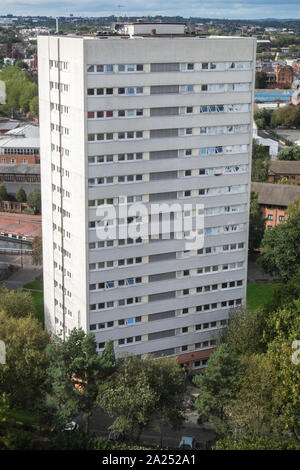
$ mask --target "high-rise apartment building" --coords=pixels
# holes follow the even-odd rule
[[[251,165],[252,118],[255,48],[255,40],[251,38],[183,36],[183,25],[153,25],[140,23],[126,26],[127,35],[98,37],[38,37],[43,230],[45,314],[47,330],[65,336],[75,327],[94,332],[99,351],[103,350],[106,341],[113,339],[116,354],[130,353],[141,355],[151,353],[155,356],[179,356],[180,363],[186,363],[195,371],[201,369],[215,345],[216,332],[226,325],[230,309],[244,303],[246,294],[249,202]],[[132,216],[130,210],[136,202],[148,208],[154,204],[191,204],[194,216],[196,204],[203,204],[204,228],[204,246],[187,249],[186,239],[181,239],[174,226],[169,238],[144,235],[134,238],[126,235],[125,228],[152,220],[150,215]],[[106,240],[99,238],[99,230],[105,223],[107,227],[118,227],[122,233]],[[98,211],[112,206],[123,210],[104,222]]]

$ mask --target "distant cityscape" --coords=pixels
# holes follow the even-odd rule
[[[292,352],[300,345],[300,245],[300,19],[241,20],[152,16],[127,16],[118,4],[116,15],[101,17],[0,15],[0,450],[17,448],[122,450],[151,449],[300,449],[300,368]],[[169,215],[169,227],[163,224]]]

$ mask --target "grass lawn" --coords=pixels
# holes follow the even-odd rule
[[[38,290],[43,291],[43,282],[41,281],[35,281],[30,283],[29,283],[23,286],[23,288],[35,290]]]
[[[268,284],[248,284],[247,289],[247,306],[254,312],[258,311],[259,308],[265,304],[270,300],[275,289],[280,284],[276,283],[272,283]]]
[[[44,304],[43,293],[41,292],[31,292],[31,294],[34,300],[36,308],[36,311],[37,317],[41,323],[44,328]]]
[[[36,315],[38,319],[41,323],[44,329],[44,309],[43,288],[43,282],[39,281],[35,281],[22,286],[26,289],[38,290],[42,292],[37,292],[31,291],[31,294],[34,300],[34,301],[36,308]]]

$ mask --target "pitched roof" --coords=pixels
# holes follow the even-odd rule
[[[268,183],[252,182],[251,187],[252,191],[258,192],[258,200],[259,204],[281,206],[286,206],[296,198],[300,195],[300,186],[296,185],[288,185]]]
[[[300,161],[285,161],[275,160],[277,161],[272,161],[270,166],[269,173],[272,174],[291,174],[300,175]]]

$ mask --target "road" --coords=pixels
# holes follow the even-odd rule
[[[197,423],[197,414],[194,410],[187,413],[187,419],[182,428],[177,431],[170,429],[164,429],[162,443],[163,447],[177,448],[181,438],[181,436],[194,436],[198,442],[204,447],[206,442],[215,438],[214,432],[208,427],[200,427]],[[109,433],[108,427],[112,424],[113,420],[104,413],[102,409],[96,408],[90,421],[90,434],[100,437],[107,437]],[[161,445],[160,431],[154,424],[143,431],[140,442],[141,445],[149,446]],[[75,419],[81,427],[84,428],[84,422],[82,418]]]

